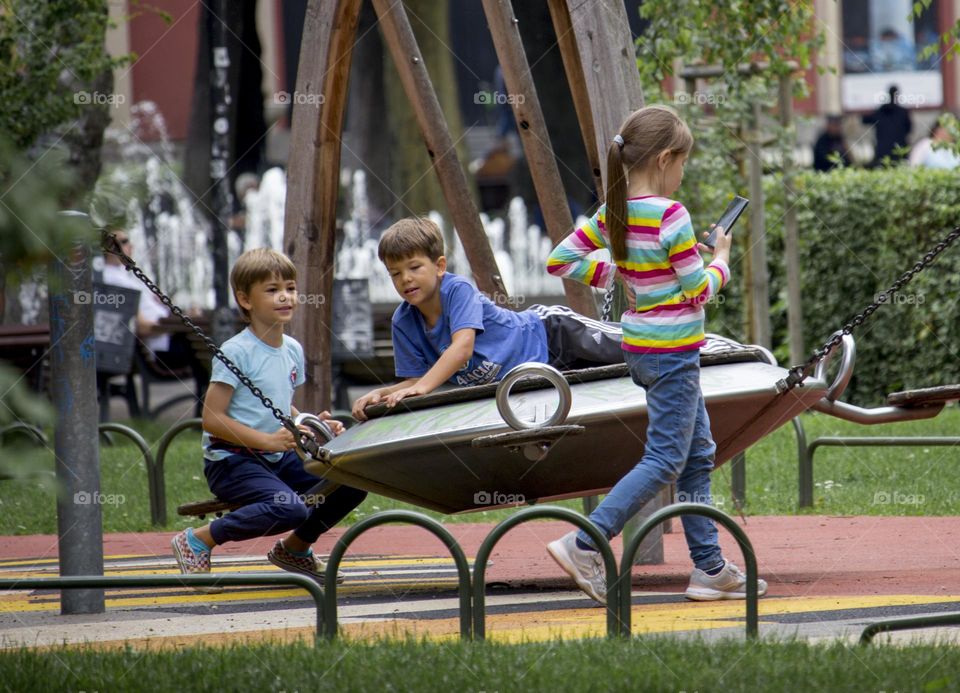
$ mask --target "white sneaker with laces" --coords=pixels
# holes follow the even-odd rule
[[[723,568],[717,575],[712,576],[699,569],[693,570],[685,595],[687,599],[698,601],[707,601],[737,599],[746,599],[746,575],[732,562],[725,560]],[[758,597],[764,596],[767,591],[767,583],[762,579],[757,579]]]
[[[580,549],[576,544],[577,531],[572,531],[559,539],[547,544],[547,551],[551,556],[575,581],[579,588],[596,601],[602,605],[606,605],[606,582],[604,565],[600,552]]]

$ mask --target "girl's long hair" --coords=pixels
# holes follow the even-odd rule
[[[656,165],[657,158],[665,149],[673,155],[689,153],[693,145],[693,137],[688,127],[671,107],[660,105],[652,105],[635,111],[623,122],[619,134],[624,143],[622,147],[615,141],[610,145],[607,156],[607,180],[605,226],[609,234],[612,254],[615,261],[625,260],[627,255],[626,241],[627,213],[627,173],[632,169]]]

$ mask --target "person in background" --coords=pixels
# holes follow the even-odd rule
[[[875,125],[876,139],[875,155],[870,167],[880,166],[887,157],[895,163],[903,159],[903,154],[897,150],[906,147],[908,136],[912,128],[910,112],[899,103],[899,88],[895,85],[891,85],[888,90],[889,99],[874,112],[863,116],[862,122],[867,125]]]
[[[933,125],[928,136],[916,142],[910,152],[908,159],[910,166],[946,169],[953,169],[960,166],[960,159],[954,150],[945,146],[941,147],[934,146],[939,144],[946,145],[952,144],[954,140],[948,129],[943,124],[942,114]]]
[[[843,123],[841,115],[827,115],[826,127],[815,142],[813,149],[814,158],[813,167],[816,171],[825,172],[842,165],[848,167],[852,163],[845,140],[842,127]]]
[[[155,354],[171,351],[171,336],[158,331],[158,324],[161,319],[169,316],[170,312],[158,298],[153,294],[131,273],[126,270],[119,257],[111,253],[104,253],[104,264],[102,274],[103,283],[140,291],[136,325],[137,335],[151,353]],[[126,256],[133,257],[133,246],[129,235],[124,229],[111,229]]]

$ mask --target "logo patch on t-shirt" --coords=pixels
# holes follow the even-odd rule
[[[290,382],[292,387],[296,386],[298,375],[298,370],[296,366],[293,366],[290,373]]]

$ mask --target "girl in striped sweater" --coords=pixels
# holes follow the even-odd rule
[[[710,475],[716,450],[700,386],[699,348],[704,342],[704,305],[728,282],[731,237],[719,231],[712,261],[704,267],[689,215],[683,205],[671,198],[681,184],[685,164],[693,145],[692,133],[676,112],[665,106],[650,106],[631,113],[609,147],[606,202],[587,223],[574,231],[550,254],[546,270],[554,275],[609,289],[618,273],[634,305],[622,315],[623,347],[632,380],[646,391],[648,415],[647,441],[641,461],[613,487],[589,518],[610,539],[621,532],[626,522],[667,484],[676,483],[680,500],[711,503]],[[714,523],[703,516],[686,515],[682,521],[694,569],[685,595],[693,600],[744,599],[746,576],[722,556]],[[587,594],[605,604],[606,585],[602,560],[585,532],[572,532],[548,545],[548,552]],[[613,263],[587,258],[594,250],[609,249]],[[759,594],[765,594],[766,582],[758,580]]]

